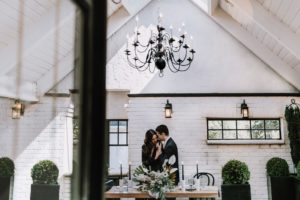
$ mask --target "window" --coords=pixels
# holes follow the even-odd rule
[[[279,118],[257,119],[242,119],[207,119],[207,136],[208,140],[281,140],[281,131],[280,120]]]
[[[109,173],[112,174],[119,174],[120,172],[120,163],[122,163],[123,169],[122,168],[123,173],[127,173],[128,159],[128,120],[107,120],[108,127],[109,141]]]

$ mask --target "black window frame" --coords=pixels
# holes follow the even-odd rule
[[[108,139],[108,143],[109,147],[112,146],[128,146],[128,119],[107,119],[107,127]],[[118,121],[117,132],[110,132],[110,122],[113,121],[117,121],[117,123]],[[126,132],[120,132],[119,129],[120,125],[120,121],[126,121]],[[117,134],[117,144],[111,144],[110,139],[110,134]],[[126,144],[120,144],[120,134],[126,134]]]
[[[224,141],[228,140],[241,141],[277,141],[282,140],[281,122],[281,118],[208,118],[206,119],[207,125],[207,140],[210,141]],[[266,121],[270,121],[268,120],[277,120],[279,123],[279,128],[277,129],[266,129]],[[253,129],[251,121],[255,121],[256,120],[263,120],[264,122],[264,128],[262,129]],[[221,133],[222,138],[218,138],[212,139],[209,138],[209,131],[211,130],[216,130],[221,131],[222,135]],[[270,131],[268,130],[274,130],[279,131],[279,138],[267,138],[266,135],[266,131]],[[209,129],[209,121],[221,121],[221,129]],[[225,121],[235,121],[236,124],[235,129],[224,129],[223,122]],[[238,129],[237,122],[239,121],[249,121],[250,125],[249,129]],[[249,130],[250,132],[250,138],[238,138],[238,130]],[[237,131],[236,132],[236,137],[234,138],[224,138],[224,130],[228,131],[233,130]],[[264,138],[253,138],[252,135],[253,134],[252,130],[258,130],[263,131],[264,133]]]

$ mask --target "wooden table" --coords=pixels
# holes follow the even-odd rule
[[[217,186],[205,186],[203,189],[199,190],[189,191],[181,190],[178,188],[171,192],[166,192],[166,197],[181,198],[217,198],[218,196],[218,190]],[[142,192],[135,190],[137,189],[131,188],[127,191],[129,192],[120,192],[118,186],[113,186],[109,191],[105,192],[105,198],[111,198],[115,199],[124,198],[151,198],[147,192]]]

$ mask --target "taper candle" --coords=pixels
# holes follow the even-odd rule
[[[129,162],[129,166],[128,171],[129,180],[131,180],[131,162]]]
[[[198,160],[196,163],[196,168],[197,180],[199,178],[198,175],[199,171],[198,166]]]
[[[184,165],[183,160],[181,164],[182,164],[182,180],[184,180]]]
[[[122,163],[120,163],[120,179],[122,179]]]

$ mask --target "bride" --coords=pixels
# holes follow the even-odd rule
[[[161,171],[162,169],[162,164],[160,161],[159,156],[161,155],[162,151],[162,145],[159,140],[158,142],[158,137],[153,129],[149,129],[145,134],[144,144],[142,146],[142,162],[144,166],[150,170],[157,171]]]

